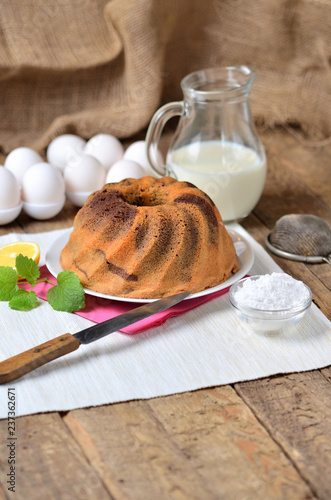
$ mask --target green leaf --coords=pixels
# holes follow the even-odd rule
[[[12,298],[9,303],[9,306],[13,309],[21,311],[25,311],[33,309],[36,305],[37,301],[37,297],[35,292],[31,291],[29,292],[23,289],[19,289],[15,295]]]
[[[33,285],[35,281],[39,278],[40,272],[37,263],[32,259],[26,256],[19,254],[16,258],[15,263],[18,275],[32,285]]]
[[[9,301],[14,295],[18,289],[18,276],[16,270],[11,267],[7,266],[0,266],[0,301]]]
[[[50,305],[56,310],[61,311],[72,312],[85,307],[85,293],[77,275],[70,271],[63,271],[57,275],[57,285],[48,290],[47,295],[47,299]]]

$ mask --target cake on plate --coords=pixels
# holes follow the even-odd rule
[[[149,176],[138,179],[129,178],[117,183],[106,184],[102,189],[91,194],[74,219],[73,230],[66,245],[59,256],[62,269],[75,271],[84,287],[109,295],[130,298],[158,298],[186,291],[195,293],[222,283],[238,270],[237,258],[233,242],[224,225],[219,211],[209,196],[190,183],[177,181],[170,177],[156,178]]]

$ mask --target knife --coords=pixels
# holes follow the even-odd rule
[[[79,348],[81,344],[88,344],[104,337],[116,331],[171,307],[183,300],[190,295],[190,292],[183,292],[178,294],[170,296],[154,301],[133,309],[127,312],[80,331],[74,334],[67,333],[53,339],[5,360],[0,363],[0,384],[7,383],[20,377],[51,361],[71,352]]]

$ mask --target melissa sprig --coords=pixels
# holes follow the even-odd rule
[[[10,267],[4,266],[0,266],[0,301],[9,301],[9,307],[16,310],[25,311],[33,309],[38,303],[37,296],[33,289],[38,283],[45,282],[53,286],[47,291],[47,299],[52,308],[59,311],[73,312],[85,307],[85,295],[84,290],[76,274],[70,271],[64,271],[58,274],[57,279],[57,284],[45,278],[40,280],[40,271],[36,262],[30,258],[19,254],[16,258],[15,264],[16,270]],[[29,291],[19,287],[19,284],[29,284],[31,287]]]

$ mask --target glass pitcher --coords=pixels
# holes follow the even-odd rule
[[[208,194],[216,204],[225,222],[232,222],[246,217],[256,205],[264,188],[266,173],[266,160],[264,148],[255,128],[250,109],[249,96],[256,73],[246,66],[229,67],[209,69],[195,72],[188,75],[180,82],[184,97],[183,101],[169,103],[161,107],[153,116],[146,135],[147,154],[152,170],[156,176],[169,175],[181,181],[189,181]],[[180,116],[177,129],[167,154],[165,166],[161,161],[157,153],[159,140],[165,124],[173,116]]]

